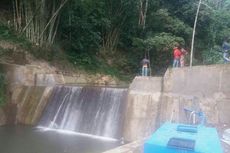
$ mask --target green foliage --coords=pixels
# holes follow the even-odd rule
[[[135,25],[134,28],[138,27],[137,26],[137,18],[133,15],[138,8],[136,4],[137,0],[133,1],[134,0],[120,1],[113,0],[111,1],[99,1],[89,0],[85,1],[71,0],[68,4],[63,12],[61,20],[63,21],[60,26],[61,32],[61,42],[65,49],[69,60],[75,65],[80,68],[93,72],[97,71],[109,74],[117,75],[121,75],[120,71],[116,70],[125,62],[118,63],[112,59],[113,63],[110,63],[110,58],[114,58],[115,52],[109,52],[118,46],[125,48],[128,44],[131,45],[131,34],[135,31],[128,26],[131,24]],[[135,6],[137,9],[127,11],[131,6]],[[122,56],[122,61],[125,61]],[[106,54],[103,54],[105,50]]]
[[[152,62],[151,63],[152,67],[156,70],[154,71],[158,71],[159,67],[166,67],[171,64],[172,54],[173,48],[176,44],[180,43],[178,44],[184,45],[185,43],[184,39],[182,37],[178,37],[169,33],[159,33],[152,37],[149,37],[145,40],[137,38],[136,37],[133,41],[133,45],[143,52],[143,55],[145,52],[143,51],[150,51],[150,58]]]
[[[225,37],[229,37],[230,35],[230,27],[229,29],[230,23],[230,11],[225,10],[221,10],[216,12],[214,18],[216,19],[213,22],[214,26],[213,28],[215,33],[213,33],[214,35],[215,41],[220,44],[222,44],[223,40]]]
[[[60,25],[61,33],[61,40],[62,44],[66,51],[69,60],[75,65],[80,68],[83,68],[87,70],[94,71],[98,68],[99,64],[96,58],[96,54],[99,50],[100,45],[102,41],[102,29],[104,29],[110,25],[110,21],[104,17],[104,11],[105,3],[103,2],[94,1],[90,0],[86,1],[70,0],[64,11],[65,13],[62,14],[61,19],[63,21]]]
[[[2,23],[0,23],[0,39],[10,40],[9,39],[11,40],[17,36],[12,32],[13,31],[9,29],[11,28],[9,28]]]
[[[179,43],[179,44],[184,45],[185,43],[184,39],[180,37],[178,37],[168,33],[160,33],[152,37],[148,37],[148,38],[144,40],[139,38],[134,38],[133,41],[133,46],[140,50],[144,51],[149,50],[157,52],[160,54],[163,52],[168,52],[170,55],[174,46]]]
[[[149,1],[147,14],[144,28],[139,25],[140,13],[140,0],[124,0],[120,1],[114,0],[107,1],[101,0],[69,0],[66,4],[61,13],[59,27],[57,32],[58,38],[56,43],[64,50],[70,62],[77,67],[94,72],[100,72],[123,77],[130,77],[138,73],[139,64],[141,60],[145,55],[148,50],[153,72],[159,72],[166,69],[172,62],[172,50],[175,44],[179,43],[186,48],[190,48],[194,21],[198,2],[197,0],[159,0]],[[229,11],[230,0],[219,1],[207,0],[201,6],[198,19],[195,38],[194,55],[194,64],[210,64],[219,63],[220,56],[215,46],[221,46],[224,38],[230,36],[230,9]],[[0,25],[0,39],[5,39],[21,43],[23,45],[27,44],[22,37],[18,37],[10,28]],[[48,60],[52,60],[58,53],[55,48],[45,49],[39,48],[33,48],[32,53],[37,57],[41,57]],[[57,5],[61,0],[57,0]],[[50,4],[56,1],[54,0]]]
[[[146,42],[146,47],[149,49],[154,49],[158,51],[168,51],[170,50],[178,43],[182,45],[186,44],[185,43],[184,39],[182,37],[178,37],[169,33],[160,33],[158,34],[153,37],[148,38],[145,42]]]
[[[61,28],[62,34],[61,32],[62,39],[67,41],[70,43],[67,43],[68,47],[67,49],[76,52],[83,52],[91,50],[95,50],[99,48],[99,44],[102,42],[102,38],[101,29],[106,28],[110,23],[110,21],[103,17],[103,8],[105,4],[103,2],[99,3],[97,3],[94,1],[81,1],[73,0],[69,2],[70,6],[66,7],[66,13],[63,13],[62,19],[63,21],[60,28]]]
[[[157,32],[164,32],[171,33],[178,36],[183,37],[184,37],[184,39],[188,40],[192,33],[192,28],[186,24],[178,18],[175,16],[171,16],[167,9],[160,9],[153,13],[154,20],[148,19],[150,20],[149,23],[150,21],[149,27],[150,25],[152,29],[150,30],[152,31],[155,29],[157,29]]]
[[[4,105],[6,102],[6,95],[5,97],[6,92],[6,88],[5,75],[2,73],[0,73],[0,106]]]
[[[65,47],[68,51],[69,59],[78,66],[91,70],[95,69],[100,70],[103,65],[107,65],[102,68],[105,69],[112,67],[120,70],[118,74],[129,75],[135,74],[140,66],[139,62],[144,56],[146,51],[149,50],[153,71],[161,71],[158,69],[165,68],[172,63],[172,49],[175,43],[179,43],[186,48],[190,48],[193,26],[197,5],[197,0],[183,0],[179,1],[175,0],[150,1],[147,14],[146,27],[143,31],[138,25],[139,13],[139,1],[119,1],[113,0],[109,2],[99,0],[95,1],[91,0],[84,1],[72,0],[71,5],[67,7],[63,14],[64,23],[61,23],[62,38],[65,38]],[[207,1],[208,7],[202,4],[198,19],[195,41],[195,59],[196,63],[209,63],[207,57],[212,55],[207,53],[208,49],[221,44],[224,37],[229,35],[229,10],[225,8],[217,9],[212,1]],[[101,51],[107,41],[119,41],[115,43],[115,48],[110,49],[113,45],[103,49],[108,52],[101,57]],[[115,31],[117,32],[116,39],[113,38]]]
[[[15,43],[20,46],[27,49],[31,47],[32,45],[29,41],[22,36],[18,35],[12,28],[10,28],[2,23],[0,21],[0,40],[10,41],[11,42]]]
[[[223,52],[222,54],[221,49],[219,46],[216,46],[212,49],[203,51],[202,54],[204,64],[218,64],[223,63],[223,54],[222,56]]]

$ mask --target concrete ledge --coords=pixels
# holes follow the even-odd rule
[[[57,84],[90,84],[95,85],[93,84],[100,85],[121,85],[126,86],[128,85],[124,82],[120,81],[116,78],[109,75],[97,74],[91,74],[83,73],[81,74],[68,76],[68,75],[60,73],[53,68],[47,66],[45,67],[33,65],[18,65],[14,64],[0,63],[0,71],[1,71],[6,74],[7,81],[12,89],[14,85],[33,86],[53,86]]]
[[[137,76],[137,78],[136,76],[130,85],[129,90],[133,92],[136,92],[148,94],[152,94],[156,92],[161,92],[163,78],[161,77],[147,77]]]
[[[143,138],[145,139],[140,139],[138,140],[125,145],[118,147],[114,149],[109,150],[105,152],[102,153],[143,153],[143,149],[145,140],[147,140],[147,138]]]

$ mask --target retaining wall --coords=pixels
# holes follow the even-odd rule
[[[226,65],[199,66],[195,66],[191,68],[182,68],[168,69],[164,77],[163,95],[161,105],[161,123],[167,120],[173,120],[177,122],[184,122],[186,115],[183,109],[184,107],[198,110],[201,109],[206,114],[208,123],[216,125],[217,124],[230,124],[230,69],[230,65],[226,64]]]
[[[162,77],[136,77],[133,81],[129,88],[127,105],[125,118],[124,129],[124,139],[127,141],[134,141],[150,135],[155,129],[157,123],[157,119],[159,114],[158,107],[161,96],[162,81]]]
[[[211,66],[195,66],[191,68],[187,67],[183,68],[173,68],[167,70],[163,79],[156,77],[136,77],[130,86],[129,91],[126,117],[124,129],[124,136],[125,140],[132,141],[148,136],[157,128],[166,121],[186,123],[191,123],[190,114],[183,109],[186,108],[198,111],[202,111],[206,114],[207,123],[216,126],[225,124],[230,125],[230,65],[213,65]],[[199,122],[199,118],[196,118],[195,122]]]

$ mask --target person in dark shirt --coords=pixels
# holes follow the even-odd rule
[[[229,42],[230,38],[227,39],[226,38],[222,45],[223,52],[223,56],[224,62],[225,64],[230,62],[229,52],[230,50],[230,43]]]
[[[142,67],[142,76],[148,76],[149,66],[150,62],[146,57],[141,61]]]

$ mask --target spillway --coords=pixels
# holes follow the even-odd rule
[[[68,86],[56,86],[53,90],[52,94],[40,120],[39,126],[54,129],[58,129],[71,131],[93,135],[99,136],[119,139],[121,136],[124,113],[125,104],[127,95],[127,89],[121,88],[95,87]]]

